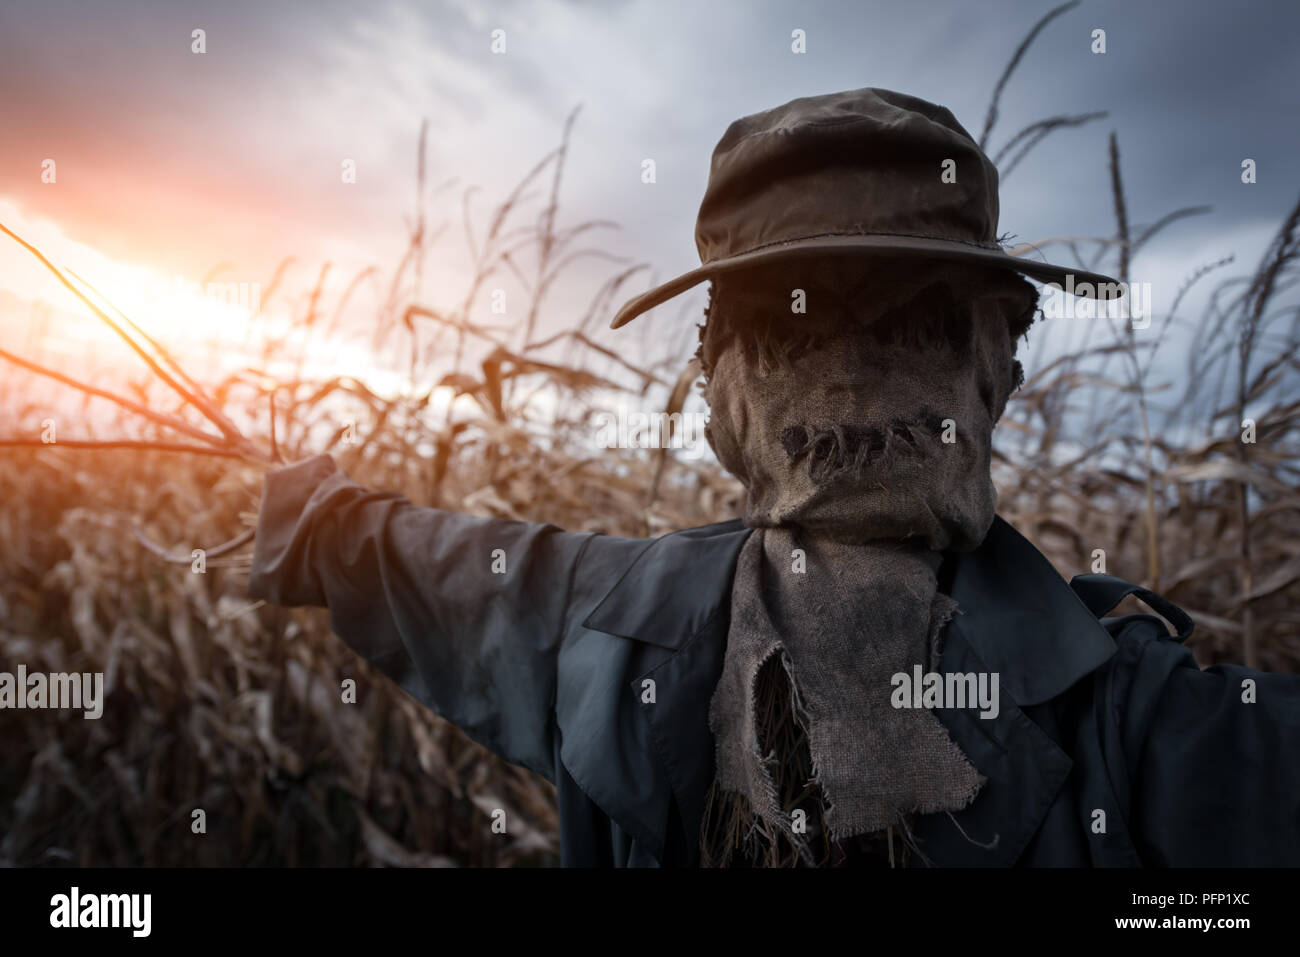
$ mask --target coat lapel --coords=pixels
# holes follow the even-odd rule
[[[660,765],[644,772],[656,780],[637,782],[637,792],[657,795],[661,806],[656,837],[648,843],[659,857],[674,851],[663,831],[668,824],[667,791],[675,800],[685,836],[698,834],[714,765],[713,739],[708,726],[708,707],[721,670],[729,621],[731,585],[738,554],[750,531],[739,519],[664,536],[645,549],[583,623],[584,627],[651,645],[640,659],[625,700],[637,702],[643,727],[648,728]],[[675,852],[678,863],[696,864],[699,849],[689,837]],[[605,808],[621,824],[624,814]]]
[[[914,832],[926,857],[937,866],[1009,866],[1014,864],[1038,829],[1071,770],[1072,759],[1024,713],[1023,708],[1049,702],[1104,663],[1115,651],[1113,640],[1041,553],[999,517],[978,550],[950,557],[941,573],[941,587],[958,602],[959,611],[946,630],[940,673],[997,673],[1000,687],[1000,704],[997,718],[981,718],[977,708],[935,710],[954,741],[987,780],[973,804],[958,812],[923,816]]]

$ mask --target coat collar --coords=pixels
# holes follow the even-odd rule
[[[741,546],[751,531],[738,519],[676,532],[650,541],[583,623],[585,627],[675,650],[720,614],[729,614],[730,585]],[[698,587],[705,582],[716,582],[721,575],[727,587]]]
[[[941,588],[958,602],[960,629],[990,670],[999,672],[1002,686],[1019,706],[1035,705],[1055,697],[1106,660],[1115,651],[1111,637],[1044,556],[1000,516],[996,517],[981,546],[969,553],[949,553],[940,572]],[[751,530],[738,519],[671,534],[654,540],[644,549],[583,623],[586,627],[676,650],[708,623],[729,612],[730,586],[738,553]],[[690,587],[723,576],[726,588]]]
[[[957,627],[978,653],[989,670],[999,672],[1001,686],[1020,707],[1039,704],[1058,696],[1114,654],[1114,641],[1048,560],[1027,540],[1001,517],[997,517],[979,548],[972,552],[950,555],[941,572],[947,579],[946,592],[958,602]]]
[[[1031,838],[1072,766],[1069,757],[1020,710],[1050,701],[1101,665],[1115,652],[1113,640],[1044,556],[1002,518],[998,517],[976,551],[948,554],[940,571],[940,588],[956,600],[960,611],[947,628],[941,670],[998,672],[1002,703],[998,719],[986,722],[967,711],[936,711],[957,744],[988,780],[975,803],[952,816],[927,815],[917,833],[937,864],[1012,864]],[[729,619],[731,585],[739,551],[751,531],[739,519],[670,534],[648,544],[584,621],[585,627],[670,650],[646,677],[656,678],[658,702],[643,710],[679,806],[687,835],[697,834],[714,765],[707,720],[712,689],[719,675]]]

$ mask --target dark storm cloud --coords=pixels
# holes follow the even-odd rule
[[[146,258],[168,248],[191,269],[233,260],[264,270],[285,253],[368,257],[400,247],[403,215],[410,206],[415,137],[422,117],[431,119],[431,176],[480,184],[496,200],[557,140],[564,117],[581,102],[564,199],[570,222],[600,216],[623,224],[608,248],[652,263],[660,279],[694,265],[693,224],[713,145],[733,118],[801,96],[867,85],[898,89],[945,104],[978,137],[994,84],[1008,56],[1047,3],[517,3],[355,4],[335,1],[305,3],[53,3],[6,4],[0,12],[0,88],[5,116],[0,151],[0,195],[67,225],[70,233],[113,254]],[[1300,145],[1295,57],[1300,8],[1288,2],[1129,2],[1094,0],[1064,14],[1043,32],[1007,88],[991,147],[995,150],[1023,124],[1053,114],[1108,110],[1110,116],[1085,128],[1057,131],[1005,180],[1002,226],[1022,240],[1112,232],[1105,140],[1112,129],[1119,137],[1131,219],[1147,223],[1180,206],[1212,205],[1213,214],[1180,224],[1137,265],[1169,284],[1202,260],[1229,253],[1256,256],[1300,188],[1294,169]],[[366,173],[351,192],[337,189],[338,156],[356,156]],[[41,190],[35,170],[43,156],[60,157],[60,188]],[[490,57],[487,34],[498,26],[508,31],[509,55]],[[209,54],[196,58],[188,49],[193,27],[207,29]],[[1238,176],[1245,156],[1259,162],[1259,184],[1243,187]],[[649,188],[638,179],[642,159],[655,158],[659,183]],[[1107,30],[1107,54],[1089,52],[1090,31]],[[808,53],[790,53],[790,32],[807,30]]]

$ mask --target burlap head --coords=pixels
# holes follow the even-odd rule
[[[872,271],[855,291],[851,264],[825,260],[767,277],[724,278],[715,293],[714,332],[706,327],[701,352],[707,373],[705,395],[712,412],[706,435],[719,461],[747,487],[746,523],[758,527],[796,526],[846,542],[920,537],[931,550],[972,549],[982,540],[992,521],[997,498],[990,475],[991,434],[1021,373],[1014,359],[1015,339],[1034,300],[1032,288],[1021,280],[991,282],[984,273],[950,265],[934,273]]]

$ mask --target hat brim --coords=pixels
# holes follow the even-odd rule
[[[976,264],[1015,272],[1046,283],[1058,283],[1065,291],[1089,298],[1114,299],[1123,294],[1118,280],[1097,273],[1030,260],[995,249],[957,241],[914,236],[853,234],[821,236],[775,244],[700,266],[630,300],[622,306],[610,324],[610,328],[617,329],[649,310],[693,287],[720,274],[775,260],[817,254],[878,256],[892,254]]]

